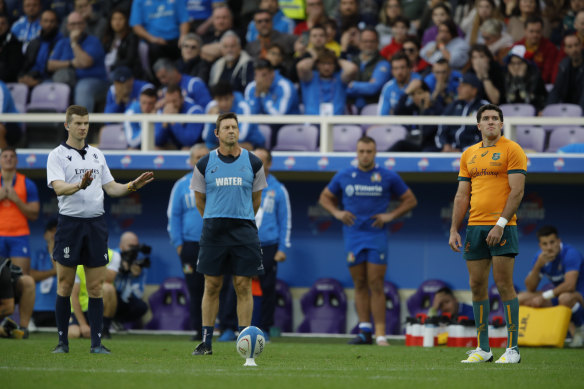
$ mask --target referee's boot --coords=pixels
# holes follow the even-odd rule
[[[61,353],[69,353],[69,349],[68,345],[63,343],[59,343],[54,349],[54,350],[51,352],[56,354]]]
[[[95,354],[111,354],[111,352],[109,349],[102,345],[98,345],[100,346],[90,348],[90,353]]]
[[[192,355],[212,355],[212,347],[209,347],[203,342],[199,344],[192,353]]]

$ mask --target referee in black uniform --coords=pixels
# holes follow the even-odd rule
[[[154,179],[152,171],[144,173],[134,180],[126,184],[117,183],[112,176],[102,152],[86,143],[89,126],[89,118],[87,108],[73,105],[67,109],[65,127],[68,132],[68,140],[52,150],[47,160],[47,184],[57,193],[59,213],[53,258],[57,263],[57,283],[56,318],[59,337],[59,343],[52,353],[68,353],[68,326],[71,313],[70,298],[75,279],[77,265],[84,265],[89,297],[88,317],[91,330],[91,344],[90,353],[107,354],[111,352],[101,344],[101,334],[103,323],[103,311],[102,288],[105,278],[105,266],[108,262],[107,229],[104,213],[104,189],[111,197],[120,197],[143,187]]]

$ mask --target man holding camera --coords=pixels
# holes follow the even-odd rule
[[[120,245],[121,261],[119,269],[114,281],[114,285],[117,293],[117,308],[115,319],[121,322],[132,322],[141,318],[148,311],[148,306],[142,299],[144,291],[146,276],[145,268],[150,267],[150,260],[148,256],[152,247],[140,244],[137,235],[130,231],[123,233],[120,239]]]
[[[23,275],[20,267],[13,265],[10,259],[0,256],[0,337],[8,337],[20,339],[28,337],[28,326],[33,310],[35,298],[35,283],[31,276]],[[20,326],[7,316],[13,315],[16,304],[19,304]]]

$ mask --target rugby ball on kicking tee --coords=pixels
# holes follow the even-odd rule
[[[254,326],[250,326],[242,330],[237,339],[236,344],[236,348],[238,353],[244,358],[254,358],[260,355],[264,349],[265,343],[265,338],[262,330]]]

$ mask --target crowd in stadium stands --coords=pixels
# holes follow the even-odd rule
[[[216,100],[230,95],[235,112],[270,115],[303,113],[317,115],[365,114],[390,115],[449,115],[472,116],[484,101],[496,104],[530,103],[538,116],[548,104],[567,103],[584,107],[584,88],[569,87],[584,84],[584,0],[476,0],[472,1],[414,0],[339,0],[252,0],[243,2],[227,0],[85,0],[63,1],[39,0],[0,0],[0,81],[9,84],[18,83],[27,86],[29,99],[35,86],[48,82],[66,83],[70,88],[70,102],[88,107],[90,112],[122,113],[155,112],[159,114],[219,112],[232,108]],[[399,145],[392,150],[458,151],[475,141],[478,133],[470,128],[447,126],[425,126],[423,143]],[[188,149],[197,142],[215,143],[201,125],[162,123],[156,127],[156,147]],[[24,144],[19,125],[0,124],[0,146]],[[1,87],[2,114],[25,109],[28,100],[14,105],[5,86]],[[141,144],[139,123],[125,124],[128,147],[135,148]],[[141,96],[146,100],[156,97],[155,109],[142,107]],[[178,88],[180,100],[169,98],[169,92]],[[211,93],[218,84],[221,95]],[[280,126],[273,125],[272,139]],[[250,136],[252,132],[242,131],[242,136]],[[421,130],[416,125],[407,130]]]

